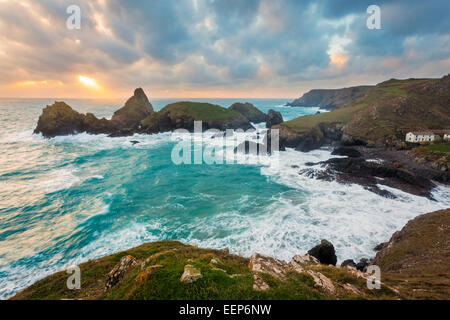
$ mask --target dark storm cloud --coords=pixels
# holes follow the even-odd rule
[[[258,86],[298,81],[350,75],[366,70],[378,72],[364,65],[377,63],[379,72],[394,72],[395,64],[386,64],[386,59],[398,59],[402,61],[401,70],[408,66],[412,71],[420,65],[441,63],[450,57],[449,33],[450,27],[450,1],[431,0],[427,1],[409,0],[378,1],[354,0],[303,0],[179,0],[125,1],[119,0],[101,1],[50,0],[38,2],[24,0],[20,3],[13,1],[0,1],[0,50],[8,56],[0,64],[7,71],[6,65],[17,64],[29,75],[35,77],[40,74],[45,77],[64,78],[70,73],[86,70],[116,77],[120,74],[133,73],[113,80],[125,86],[147,81],[168,84],[203,83],[206,87],[210,85],[230,87],[242,84]],[[80,5],[82,10],[82,29],[73,31],[65,29],[66,7],[72,4]],[[370,30],[366,27],[367,7],[373,4],[381,6],[382,30]],[[341,65],[334,64],[330,56],[335,53],[341,55]]]

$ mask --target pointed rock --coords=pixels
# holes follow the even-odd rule
[[[127,128],[136,128],[140,125],[141,121],[150,115],[154,111],[152,106],[143,90],[144,89],[139,88],[134,91],[134,95],[125,103],[125,106],[115,112],[112,118],[112,121],[120,124],[120,127]]]

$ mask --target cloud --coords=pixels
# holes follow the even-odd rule
[[[325,86],[345,86],[357,81],[371,83],[395,76],[439,76],[448,72],[450,52],[450,2],[409,0],[377,1],[382,13],[382,30],[370,30],[366,28],[367,8],[374,1],[352,0],[299,1],[295,0],[158,0],[148,1],[92,0],[50,0],[39,2],[29,0],[13,1],[0,1],[0,95],[14,95],[13,83],[27,83],[31,85],[50,86],[41,93],[52,94],[51,89],[70,96],[78,74],[91,76],[110,88],[110,92],[127,92],[138,86],[154,88],[155,94],[164,95],[166,91],[198,92],[199,88],[205,91],[217,92],[221,90],[230,96],[244,89],[248,92],[279,93],[297,95],[299,88],[307,88],[311,84]],[[82,30],[68,30],[65,26],[66,8],[74,3],[82,8]]]

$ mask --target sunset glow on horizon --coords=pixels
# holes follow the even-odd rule
[[[86,0],[77,1],[81,11],[81,29],[69,29],[65,23],[69,16],[65,10],[73,3],[68,0],[42,2],[24,0],[20,1],[0,1],[0,97],[60,97],[119,98],[128,97],[136,87],[145,87],[150,97],[203,97],[294,98],[312,89],[326,89],[378,83],[391,78],[440,77],[450,71],[449,19],[441,13],[450,11],[450,4],[432,0],[424,8],[418,0],[398,0],[382,5],[382,30],[369,30],[366,25],[368,1],[348,2],[326,0],[322,1],[266,0],[233,1],[217,0],[213,1],[195,0],[167,1],[163,3],[149,2]]]

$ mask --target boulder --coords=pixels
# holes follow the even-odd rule
[[[276,125],[280,124],[283,122],[283,118],[280,112],[275,111],[271,109],[270,109],[267,116],[266,127],[267,128],[271,128]]]
[[[190,283],[194,282],[203,277],[203,276],[200,271],[200,270],[188,264],[184,268],[184,272],[181,277],[180,280],[181,282],[186,283]]]
[[[355,268],[356,268],[356,263],[353,261],[355,260],[349,259],[347,260],[346,260],[341,263],[341,267],[344,267],[349,266]]]
[[[330,242],[326,240],[322,240],[320,244],[308,251],[308,254],[316,258],[323,264],[336,265],[337,261],[337,257],[336,256],[334,246]]]
[[[320,261],[314,257],[308,254],[306,255],[297,255],[293,257],[289,263],[289,264],[293,270],[300,273],[304,271],[303,267],[308,266],[320,265]]]
[[[268,274],[279,280],[284,281],[287,279],[287,274],[290,270],[290,266],[286,262],[282,261],[269,257],[264,256],[259,254],[254,254],[250,259],[249,265],[249,269],[253,276],[254,282],[253,289],[257,291],[264,291],[269,289],[269,285],[264,281],[260,274],[263,273]]]
[[[133,129],[139,126],[141,121],[150,115],[153,111],[153,106],[152,106],[143,90],[144,89],[139,88],[134,91],[134,95],[130,98],[128,100],[123,107],[115,112],[111,120],[113,122],[117,123],[119,127],[124,128],[128,128]]]
[[[316,271],[308,270],[307,273],[312,276],[313,279],[315,283],[315,287],[324,292],[330,295],[335,295],[336,293],[336,289],[332,281],[321,273]]]
[[[133,257],[129,255],[122,257],[119,263],[109,272],[105,285],[105,290],[107,290],[111,288],[117,284],[125,275],[128,271],[138,265],[139,262]]]
[[[230,110],[234,110],[240,113],[250,121],[250,122],[255,123],[261,123],[266,121],[267,119],[267,115],[265,114],[254,106],[254,105],[247,102],[248,103],[235,103],[231,106],[229,108]]]
[[[360,271],[364,272],[367,267],[369,264],[369,260],[365,258],[362,258],[356,265],[356,269]]]

